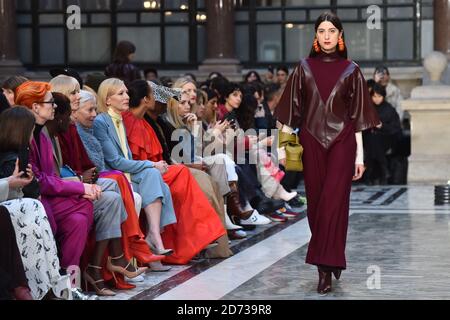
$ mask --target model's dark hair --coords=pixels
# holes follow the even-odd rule
[[[141,102],[142,99],[150,95],[151,91],[151,89],[147,81],[143,80],[136,80],[127,86],[129,91],[128,94],[130,98],[129,104],[130,108],[135,108],[139,106]]]
[[[8,109],[1,113],[0,118],[0,152],[17,152],[22,148],[29,145],[29,140],[35,124],[35,116],[25,107],[18,106]]]
[[[134,44],[128,41],[122,41],[117,44],[117,45],[114,52],[113,62],[116,63],[120,63],[125,64],[130,62],[129,57],[129,55],[134,53],[136,52],[136,48]]]
[[[321,23],[325,21],[331,22],[339,31],[340,33],[342,30],[342,38],[345,44],[345,36],[342,23],[338,16],[335,13],[331,12],[323,12],[317,19],[315,23],[315,32],[317,33],[318,28]],[[336,51],[342,58],[347,59],[347,47],[346,45],[343,51],[339,51],[337,46]],[[312,45],[309,57],[313,57],[317,56],[320,52],[319,53],[315,51],[314,45]]]

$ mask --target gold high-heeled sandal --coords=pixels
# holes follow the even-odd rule
[[[149,267],[141,267],[136,269],[136,271],[132,272],[127,270],[130,265],[131,265],[131,261],[129,261],[126,267],[122,267],[112,264],[112,260],[117,260],[123,258],[123,253],[121,256],[117,257],[113,257],[109,256],[107,260],[107,264],[106,268],[111,272],[115,281],[117,282],[117,279],[115,274],[116,272],[121,274],[131,279],[136,277],[145,272],[148,268]]]
[[[85,282],[86,290],[88,290],[88,283],[93,287],[97,295],[102,296],[115,296],[116,294],[115,292],[105,287],[101,289],[98,288],[97,283],[104,282],[104,279],[96,280],[93,279],[87,272],[87,268],[92,268],[99,269],[100,271],[103,267],[96,266],[89,264],[88,267],[84,270],[83,274]]]

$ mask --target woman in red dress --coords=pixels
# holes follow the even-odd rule
[[[381,124],[375,111],[370,104],[366,82],[357,64],[347,59],[347,53],[341,21],[335,14],[327,12],[319,16],[315,24],[315,38],[309,58],[301,60],[290,77],[276,110],[276,116],[280,122],[293,128],[300,128],[300,141],[304,149],[303,158],[305,186],[308,203],[308,220],[312,235],[305,262],[318,266],[319,280],[317,290],[321,295],[331,291],[332,272],[338,280],[342,270],[346,269],[345,249],[348,224],[349,203],[352,180],[359,180],[364,172],[362,140],[361,131]]]
[[[165,244],[172,246],[179,255],[167,257],[164,262],[179,263],[185,263],[203,248],[202,244],[205,238],[215,240],[225,235],[225,230],[218,215],[210,203],[187,166],[179,165],[169,165],[166,173],[162,176],[165,183],[167,183],[170,189],[177,217],[182,217],[173,228],[178,232],[164,232],[162,236]],[[123,119],[127,134],[128,143],[134,160],[149,160],[154,162],[163,161],[163,149],[153,129],[144,118],[147,108],[142,108],[143,104],[150,105],[155,104],[150,85],[145,80],[139,80],[129,84],[130,110],[122,114]]]

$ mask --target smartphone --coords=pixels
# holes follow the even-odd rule
[[[234,130],[236,130],[237,126],[236,125],[236,121],[235,119],[231,119],[230,121],[229,119],[229,126]]]
[[[27,169],[29,161],[29,147],[28,146],[21,148],[19,151],[18,157],[19,161],[19,172],[24,172],[22,175],[23,178],[28,178]]]

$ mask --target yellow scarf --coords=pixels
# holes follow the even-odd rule
[[[129,160],[128,149],[126,134],[123,122],[122,116],[114,111],[110,108],[109,107],[108,112],[108,113],[111,117],[114,124],[114,127],[119,138],[120,143],[123,154],[125,158]],[[131,182],[131,177],[129,173],[124,173],[130,182]]]

